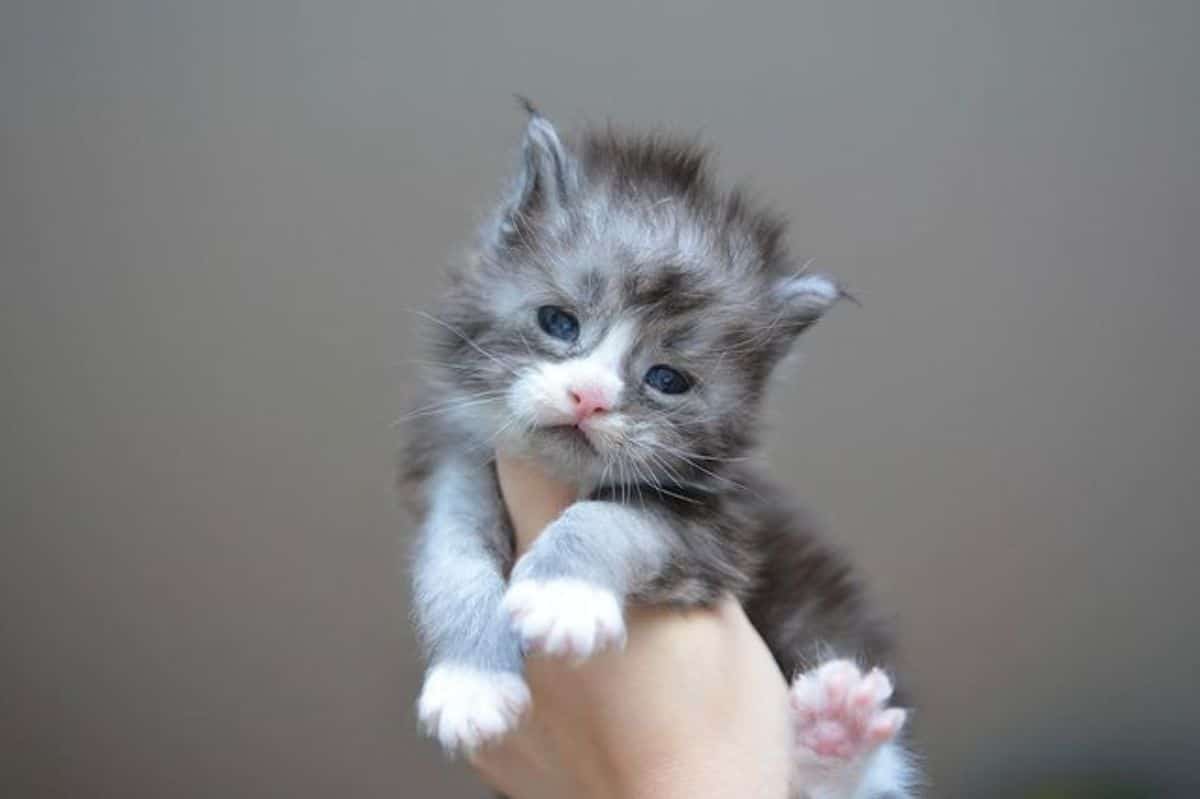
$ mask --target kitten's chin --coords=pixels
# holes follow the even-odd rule
[[[573,426],[550,426],[537,428],[518,435],[506,435],[497,440],[496,448],[500,453],[536,460],[553,473],[566,479],[583,483],[592,482],[597,478],[602,459],[594,445],[582,431]]]

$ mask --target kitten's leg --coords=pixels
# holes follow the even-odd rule
[[[832,660],[796,678],[790,692],[793,714],[795,759],[792,795],[805,799],[900,799],[910,796],[912,771],[896,741],[905,720],[905,710],[886,706],[893,688],[887,676],[876,668],[865,674],[849,660]]]
[[[672,535],[665,522],[652,514],[612,502],[582,501],[571,506],[543,532],[529,552],[515,564],[503,603],[526,650],[583,659],[606,647],[623,645],[626,636],[622,607],[636,580],[647,580],[659,573],[666,560]]]
[[[431,663],[417,706],[422,726],[449,751],[469,751],[509,731],[529,704],[529,692],[523,678],[520,645],[499,605],[504,593],[503,559],[510,550],[494,480],[485,466],[450,461],[436,469],[429,483],[429,510],[421,531],[414,566],[414,615]]]

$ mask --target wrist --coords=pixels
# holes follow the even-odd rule
[[[731,746],[726,733],[712,736],[701,736],[688,742],[688,751],[644,763],[639,773],[618,781],[614,791],[604,795],[604,799],[735,799],[785,799],[788,795],[788,774],[786,750],[775,751],[774,742],[745,742],[743,746]]]

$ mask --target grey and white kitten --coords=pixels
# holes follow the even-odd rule
[[[721,192],[709,182],[703,150],[679,141],[588,130],[569,146],[531,105],[520,169],[503,201],[484,225],[470,259],[452,274],[448,295],[434,321],[429,406],[414,413],[402,482],[422,522],[414,560],[415,618],[430,664],[417,708],[423,725],[447,750],[470,750],[511,730],[531,700],[521,669],[525,651],[579,659],[624,642],[623,608],[629,603],[707,605],[726,591],[738,597],[792,685],[796,797],[911,797],[912,770],[897,741],[905,711],[889,706],[888,641],[846,564],[818,538],[781,491],[761,477],[751,463],[767,379],[795,339],[843,295],[832,279],[798,270],[785,249],[782,223],[735,192]],[[493,467],[496,451],[533,458],[581,487],[581,498],[551,523],[528,553],[518,559]]]

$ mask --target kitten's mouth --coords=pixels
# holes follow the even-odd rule
[[[593,453],[597,452],[596,446],[589,435],[577,425],[565,424],[544,427],[540,428],[542,433],[565,443],[571,446],[584,448]]]

